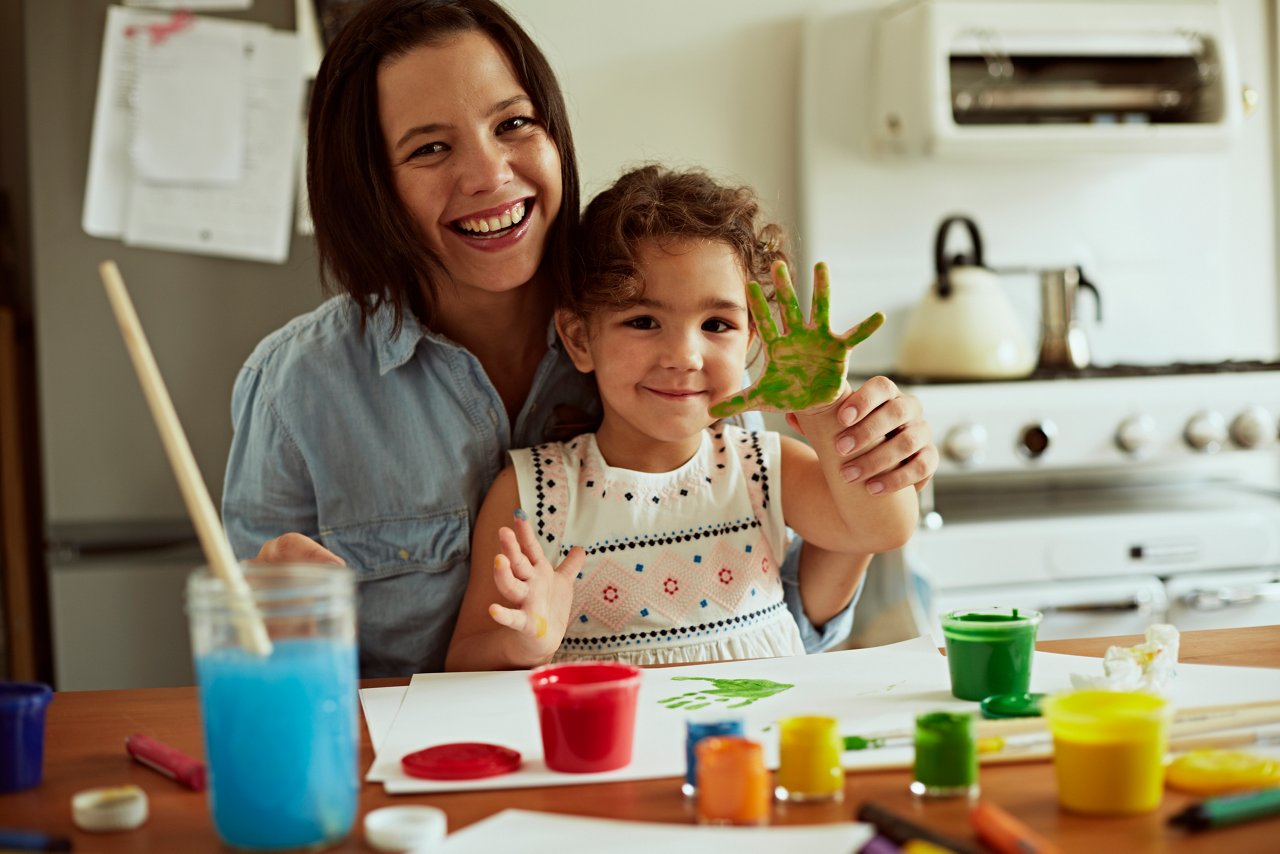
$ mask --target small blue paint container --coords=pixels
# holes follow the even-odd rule
[[[53,693],[50,685],[33,682],[0,682],[0,793],[14,792],[35,787],[42,781],[45,734],[45,712]]]
[[[696,780],[697,764],[695,745],[704,738],[715,736],[745,736],[744,724],[740,718],[696,718],[687,720],[686,755],[686,776],[681,788],[684,795],[691,797],[696,794]]]

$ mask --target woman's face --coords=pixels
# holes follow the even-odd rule
[[[426,245],[437,255],[453,285],[497,293],[517,288],[532,279],[540,264],[562,200],[560,156],[504,52],[481,31],[465,31],[437,44],[422,46],[381,66],[377,77],[379,115],[395,187]]]

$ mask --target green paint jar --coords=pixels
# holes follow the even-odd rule
[[[914,794],[929,797],[977,797],[979,791],[976,740],[974,736],[973,716],[968,713],[934,712],[917,716],[914,739],[915,755],[913,781],[910,788]]]
[[[992,695],[1026,693],[1029,687],[1036,632],[1042,616],[1038,611],[1026,609],[991,608],[987,609],[952,611],[941,616],[953,695],[960,699],[980,701]]]

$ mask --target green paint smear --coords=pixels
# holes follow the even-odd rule
[[[761,679],[717,679],[701,677],[678,677],[672,677],[672,681],[704,681],[712,684],[712,688],[706,688],[659,700],[659,703],[670,709],[682,708],[690,711],[704,708],[714,703],[723,704],[727,708],[740,708],[780,693],[795,686]]]
[[[764,345],[766,361],[764,369],[754,385],[712,406],[709,411],[714,418],[725,418],[750,409],[764,409],[797,412],[830,404],[837,399],[846,374],[848,353],[883,324],[885,315],[877,312],[844,335],[836,336],[830,331],[829,276],[826,265],[820,263],[815,268],[813,307],[810,322],[805,323],[785,264],[780,264],[773,270],[776,298],[786,326],[785,334],[778,330],[759,282],[748,283],[748,304]]]

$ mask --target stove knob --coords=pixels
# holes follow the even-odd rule
[[[1217,453],[1227,439],[1227,426],[1224,418],[1220,413],[1210,410],[1199,411],[1187,422],[1184,433],[1184,440],[1192,449],[1205,453]]]
[[[987,430],[980,424],[966,422],[948,429],[943,441],[942,450],[947,458],[960,465],[966,465],[977,461],[985,447],[987,439]]]
[[[1046,420],[1026,426],[1020,435],[1018,449],[1023,456],[1029,459],[1036,459],[1042,456],[1048,450],[1056,431],[1056,426],[1050,421]]]
[[[1120,449],[1133,456],[1138,456],[1148,450],[1155,436],[1155,422],[1149,415],[1134,415],[1128,417],[1121,422],[1115,434],[1115,443]]]
[[[1240,412],[1233,420],[1230,426],[1230,438],[1239,447],[1249,449],[1266,446],[1275,441],[1277,429],[1276,420],[1268,410],[1259,406],[1252,406]]]

